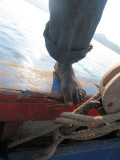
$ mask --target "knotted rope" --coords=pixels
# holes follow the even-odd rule
[[[117,120],[120,120],[120,112],[108,115],[102,116],[93,117],[87,115],[89,110],[89,109],[94,108],[99,109],[101,106],[101,104],[99,100],[101,96],[100,93],[99,93],[94,96],[90,98],[87,102],[83,103],[83,105],[79,107],[71,113],[67,113],[65,112],[60,115],[60,117],[55,120],[53,126],[41,132],[28,137],[22,139],[12,143],[8,145],[8,148],[11,148],[23,143],[29,141],[33,139],[44,135],[54,131],[54,136],[53,143],[40,155],[35,155],[30,159],[33,160],[46,160],[50,158],[54,153],[55,152],[57,147],[64,139],[81,140],[87,140],[99,137],[107,134],[111,132],[120,128],[120,122]],[[77,129],[84,126],[89,127],[91,126],[96,128],[90,129],[89,128],[87,129],[81,130]]]

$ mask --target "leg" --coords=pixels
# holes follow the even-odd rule
[[[92,38],[96,28],[99,22],[105,5],[107,0],[50,0],[50,20],[47,24],[44,33],[47,48],[49,53],[53,58],[57,60],[57,62],[55,66],[55,70],[61,80],[61,86],[64,98],[67,105],[73,105],[73,103],[78,104],[83,100],[85,94],[80,85],[76,77],[72,68],[72,64],[80,60],[85,57],[87,52],[91,50],[91,46],[89,46],[89,44]]]

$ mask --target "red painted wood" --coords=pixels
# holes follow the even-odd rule
[[[94,108],[92,108],[88,111],[88,115],[91,116],[99,116],[100,115],[98,111]]]
[[[31,102],[33,103],[19,102],[0,102],[0,121],[21,121],[36,120],[34,121],[43,120],[53,120],[57,118],[63,112],[70,112],[77,108],[76,106],[70,107],[65,106],[65,105],[60,102],[53,100],[47,99],[43,99],[41,103],[35,103]]]
[[[63,99],[60,97],[58,98],[57,96],[57,100],[51,98],[36,94],[28,95],[21,94],[23,95],[17,94],[16,93],[12,95],[10,94],[0,94],[0,121],[5,122],[4,128],[1,136],[1,140],[4,141],[8,140],[13,141],[18,139],[21,127],[23,121],[27,121],[31,120],[33,121],[46,120],[53,120],[57,118],[63,112],[72,112],[75,108],[76,110],[77,106],[69,107],[65,106],[61,101],[57,101]],[[93,115],[92,116],[96,115],[96,111],[93,109],[92,108],[89,112],[89,115]],[[87,97],[86,101],[88,99]]]
[[[1,138],[2,141],[10,140],[11,141],[17,140],[19,136],[22,124],[23,121],[27,121],[31,120],[33,121],[46,120],[53,120],[57,118],[63,112],[72,112],[75,108],[76,110],[77,106],[69,107],[68,107],[61,103],[61,102],[49,99],[44,98],[40,100],[42,101],[40,102],[35,102],[35,100],[33,104],[33,102],[0,102],[0,121],[4,121],[5,123]],[[91,109],[88,113],[88,115],[95,116],[99,115],[99,114],[95,109]],[[88,128],[92,128],[94,127],[90,127]]]
[[[25,96],[20,97],[20,95],[0,95],[0,121],[5,121],[3,122],[12,121],[20,121],[18,122],[33,120],[31,121],[48,120],[53,120],[57,118],[63,112],[72,112],[75,108],[76,110],[77,106],[69,107],[65,106],[65,105],[63,102],[53,99],[39,95]],[[94,109],[93,108],[90,112],[89,110],[89,115],[98,115]]]

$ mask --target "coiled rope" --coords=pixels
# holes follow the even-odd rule
[[[81,140],[87,140],[95,138],[106,135],[112,131],[116,130],[120,128],[120,122],[117,120],[120,120],[120,112],[108,115],[94,117],[86,115],[90,109],[93,108],[99,109],[101,106],[102,105],[100,101],[99,100],[101,97],[100,93],[97,93],[95,96],[91,97],[88,101],[84,103],[79,107],[71,113],[69,113],[65,112],[61,114],[59,118],[58,118],[54,121],[54,125],[52,127],[45,129],[45,130],[31,136],[26,137],[10,144],[9,143],[8,148],[11,148],[23,143],[24,143],[33,139],[47,134],[51,132],[54,132],[54,136],[53,143],[47,148],[45,150],[41,155],[35,155],[30,159],[33,160],[46,160],[50,158],[54,153],[55,152],[57,147],[64,139]],[[82,127],[85,126],[88,128],[83,130],[78,130],[78,128]],[[90,126],[94,127],[93,129],[89,129]]]

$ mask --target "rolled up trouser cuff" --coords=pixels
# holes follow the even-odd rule
[[[57,45],[55,45],[51,38],[51,37],[48,30],[47,31],[48,26],[46,26],[46,28],[44,32],[45,41],[46,45],[46,47],[51,57],[53,58],[58,62],[62,64],[72,64],[77,62],[85,57],[86,55],[93,47],[92,45],[87,46],[87,47],[80,50],[74,51],[75,50],[69,51],[65,51],[61,49],[58,48]]]

